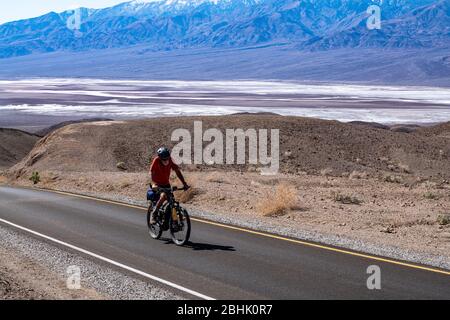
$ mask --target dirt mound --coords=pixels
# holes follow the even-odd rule
[[[35,135],[30,134],[23,131],[12,129],[6,129],[0,128],[0,170],[8,168],[19,162],[22,159],[30,152],[37,141],[38,141],[39,137]]]
[[[130,172],[147,171],[149,160],[160,145],[172,146],[177,144],[169,141],[174,129],[184,128],[192,132],[194,121],[203,120],[203,130],[210,128],[219,128],[223,133],[227,129],[280,129],[280,163],[282,172],[336,175],[350,174],[355,171],[371,174],[390,172],[397,174],[412,174],[429,178],[448,179],[450,175],[450,145],[445,137],[413,132],[408,134],[370,127],[316,119],[296,117],[243,115],[232,115],[217,117],[181,117],[154,119],[148,119],[140,121],[101,122],[73,124],[53,132],[40,141],[25,159],[8,172],[17,177],[32,170],[54,170],[80,172],[93,171],[119,171],[117,164],[122,161]],[[252,170],[256,168],[236,165],[233,170]],[[230,170],[228,166],[214,166],[215,170],[219,169]],[[196,166],[200,170],[210,168],[210,166]]]

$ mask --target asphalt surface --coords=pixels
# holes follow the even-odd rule
[[[177,247],[168,240],[169,234],[164,234],[161,240],[152,240],[146,231],[145,210],[43,191],[5,187],[0,187],[0,219],[10,222],[89,251],[104,257],[216,299],[450,299],[450,275],[371,259],[290,242],[193,220],[191,243],[184,247]],[[381,290],[371,290],[367,289],[367,268],[372,265],[380,266],[381,273]],[[198,298],[184,292],[174,291],[187,298]]]

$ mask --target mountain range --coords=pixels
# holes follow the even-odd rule
[[[444,0],[287,0],[137,0],[102,9],[81,8],[77,11],[53,12],[34,18],[6,23],[0,26],[0,59],[47,53],[71,53],[91,51],[101,55],[97,50],[110,49],[122,49],[139,48],[138,53],[165,53],[180,50],[228,50],[259,47],[270,47],[289,48],[289,52],[324,52],[338,50],[350,50],[357,53],[368,49],[385,51],[394,50],[416,50],[420,56],[422,51],[450,49],[450,0]],[[431,58],[431,62],[427,61],[427,66],[440,74],[450,71],[450,53]],[[368,7],[375,4],[381,8],[381,29],[370,30],[367,26]],[[80,22],[78,31],[68,28],[68,22],[79,12]],[[3,62],[0,62],[0,77]]]
[[[0,27],[0,57],[6,57],[61,50],[80,50],[125,47],[145,43],[155,50],[169,50],[179,48],[218,47],[239,47],[265,43],[294,43],[301,49],[323,50],[346,47],[419,48],[444,46],[450,44],[450,1],[446,0],[437,1],[425,0],[412,1],[406,0],[387,0],[380,6],[382,15],[382,26],[380,30],[369,30],[366,25],[368,15],[367,8],[375,2],[371,0],[305,0],[301,1],[261,0],[217,0],[213,1],[199,0],[166,0],[162,1],[135,1],[123,3],[113,7],[98,10],[82,8],[78,11],[80,15],[79,33],[67,28],[67,22],[75,13],[71,11],[56,13],[52,12],[37,18],[7,23]]]

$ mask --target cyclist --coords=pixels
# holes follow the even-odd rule
[[[170,176],[171,170],[174,170],[177,176],[182,183],[185,190],[186,190],[190,187],[186,182],[177,164],[174,163],[171,157],[170,150],[164,147],[160,147],[157,152],[157,155],[152,162],[150,169],[150,173],[152,182],[152,188],[157,190],[159,188],[170,188]],[[156,205],[151,214],[150,220],[150,224],[156,224],[156,220],[155,218],[156,214],[167,199],[167,195],[165,193],[161,193],[158,201]]]

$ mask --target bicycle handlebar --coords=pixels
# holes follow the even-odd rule
[[[155,188],[151,186],[151,183],[150,186],[152,189],[152,190],[160,192],[169,192],[182,191],[186,191],[191,187],[184,188],[186,187],[180,188],[176,186],[175,186],[168,188],[157,187]]]

